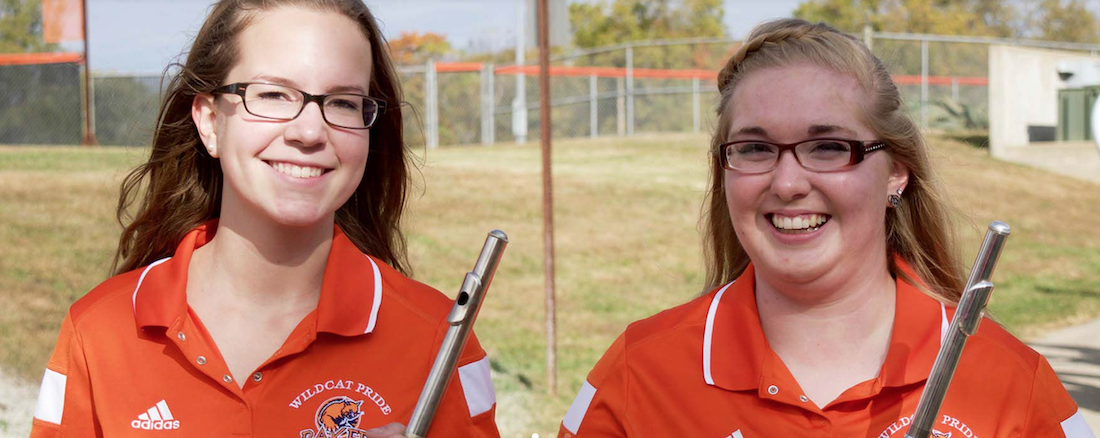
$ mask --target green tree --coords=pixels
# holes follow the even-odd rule
[[[591,48],[631,42],[691,38],[726,37],[726,30],[722,21],[724,11],[721,0],[615,0],[611,3],[574,3],[569,5],[569,18],[574,34],[574,45],[580,48]],[[718,51],[718,56],[709,56],[715,49],[701,45],[697,47],[683,46],[658,47],[634,50],[634,63],[635,67],[664,68],[717,68],[717,59],[725,54],[725,50]],[[625,66],[624,53],[618,52],[589,58],[579,62],[583,64]]]
[[[1033,25],[1035,37],[1046,40],[1086,43],[1100,43],[1100,24],[1094,14],[1088,10],[1082,0],[1041,0],[1039,7],[1039,14]]]
[[[874,31],[961,35],[1012,36],[1014,31],[1012,25],[1017,13],[1011,6],[995,0],[861,0],[854,2],[850,0],[811,0],[803,3],[794,11],[794,16],[811,21],[823,21],[843,30],[857,32],[869,23]]]
[[[874,31],[959,35],[1008,37],[1027,37],[1057,41],[1093,43],[1100,42],[1100,19],[1086,7],[1086,0],[1039,0],[1035,3],[1007,2],[999,0],[809,0],[799,5],[793,16],[811,21],[823,21],[846,31],[858,32],[868,23]]]
[[[51,50],[54,45],[46,44],[42,38],[42,17],[40,0],[0,0],[0,53],[39,52]]]

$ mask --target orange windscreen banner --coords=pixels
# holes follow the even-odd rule
[[[42,0],[43,34],[44,40],[48,43],[59,43],[65,41],[83,41],[83,0]]]

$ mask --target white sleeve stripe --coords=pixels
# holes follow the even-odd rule
[[[382,297],[382,282],[379,268],[372,258],[368,256],[367,258],[370,262],[373,269],[374,283],[373,302],[368,324],[364,332],[365,333],[371,333],[376,325],[377,315]]]
[[[1062,429],[1066,438],[1095,438],[1079,409],[1074,415],[1061,422]]]
[[[946,337],[948,330],[949,332],[950,322],[947,317],[946,313],[946,309],[945,304],[941,303],[941,347]]]
[[[67,376],[48,369],[47,368],[44,375],[34,414],[34,418],[47,422],[59,425],[63,414]]]
[[[567,430],[573,434],[577,434],[577,431],[593,399],[597,389],[588,382],[585,381],[567,413],[563,419],[562,424]]]
[[[496,402],[495,392],[491,378],[489,357],[486,357],[478,361],[459,367],[458,371],[460,382],[462,386],[471,417],[477,416],[490,410]]]
[[[156,261],[147,266],[140,276],[138,282],[132,295],[132,305],[136,315],[136,297],[145,278],[149,271],[154,267],[164,262],[168,261],[172,257],[168,257]]]
[[[731,282],[721,289],[715,296],[709,308],[706,321],[702,352],[703,358],[703,372],[705,382],[710,385],[714,385],[711,369],[711,353],[713,329],[713,325],[718,305],[724,293],[734,282]]]

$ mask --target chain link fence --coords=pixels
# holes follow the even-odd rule
[[[740,43],[732,40],[690,40],[637,43],[578,52],[551,60],[552,135],[557,138],[580,138],[666,132],[708,132],[714,125],[717,100],[715,74]],[[538,67],[469,63],[429,64],[399,67],[405,101],[405,137],[411,147],[536,141],[539,135]],[[991,44],[1019,45],[1096,53],[1100,46],[983,38],[877,33],[862,36],[890,70],[914,119],[927,129],[945,133],[989,130],[988,51]],[[82,131],[81,66],[76,63],[0,65],[0,144],[79,144]],[[98,75],[93,75],[93,116],[95,133],[100,145],[149,145],[163,85],[160,75]]]

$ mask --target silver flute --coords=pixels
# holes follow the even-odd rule
[[[405,435],[410,438],[422,438],[426,436],[437,409],[451,378],[461,354],[465,346],[482,303],[508,241],[507,235],[503,231],[494,230],[489,233],[473,270],[467,273],[451,311],[447,318],[449,327],[432,367],[407,427]]]
[[[950,326],[946,334],[920,399],[906,438],[929,438],[956,369],[967,339],[976,332],[994,287],[990,279],[1010,231],[1009,225],[999,221],[993,221],[989,226],[967,282],[966,288],[959,302]]]

